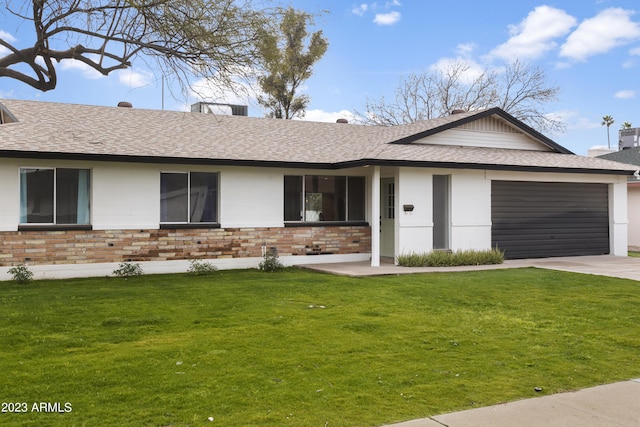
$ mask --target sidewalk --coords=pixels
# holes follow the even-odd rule
[[[567,393],[563,393],[518,401],[500,405],[480,408],[394,424],[385,427],[543,427],[640,427],[640,379],[636,379]]]

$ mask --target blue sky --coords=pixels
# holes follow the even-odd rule
[[[503,0],[467,1],[400,0],[369,2],[352,2],[341,0],[295,0],[281,3],[314,12],[325,10],[316,20],[316,28],[322,29],[330,44],[327,53],[314,68],[314,76],[307,81],[303,89],[311,98],[306,120],[333,121],[356,110],[362,112],[366,100],[392,96],[402,75],[430,70],[454,60],[467,61],[471,67],[497,68],[516,58],[543,68],[549,84],[560,86],[559,100],[546,109],[563,118],[567,126],[566,133],[551,136],[554,140],[578,154],[585,154],[590,147],[607,145],[607,133],[601,122],[603,115],[612,115],[617,122],[611,127],[612,142],[617,141],[617,129],[627,120],[640,128],[640,3],[636,0],[579,0],[539,1],[521,0],[509,2]],[[0,97],[113,106],[123,99],[132,102],[134,107],[160,109],[163,103],[161,78],[142,61],[134,62],[132,69],[102,77],[71,61],[63,61],[58,78],[58,88],[43,94],[19,82],[6,78],[0,79]],[[0,22],[0,37],[11,39],[18,45],[29,37],[29,27],[10,21]],[[197,98],[182,96],[172,97],[167,90],[164,97],[164,109],[182,110]],[[263,112],[255,102],[247,100],[251,116],[263,116]]]

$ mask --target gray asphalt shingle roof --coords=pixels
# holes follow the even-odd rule
[[[615,152],[603,155],[598,157],[603,159],[610,160],[627,164],[638,166],[640,168],[640,152],[640,147],[630,147],[632,148],[625,149]]]
[[[448,165],[452,167],[558,169],[569,172],[588,171],[603,173],[633,173],[633,168],[611,161],[562,153],[562,148],[534,131],[531,136],[552,147],[557,152],[450,146],[428,144],[428,135],[473,119],[481,114],[494,114],[494,110],[468,112],[412,124],[390,127],[367,126],[204,114],[198,113],[52,103],[6,99],[0,102],[18,121],[0,125],[0,156],[28,157],[32,156],[74,158],[88,156],[103,160],[199,162],[254,162],[306,166],[341,167],[356,163],[387,164],[407,163]],[[411,140],[425,135],[420,144],[410,144]],[[507,116],[505,112],[498,111],[498,115]],[[524,133],[529,129],[522,124]]]

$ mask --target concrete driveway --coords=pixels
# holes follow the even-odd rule
[[[564,257],[554,258],[505,261],[508,265],[520,265],[559,270],[572,272],[607,276],[635,280],[640,280],[640,258],[607,255],[595,256]]]

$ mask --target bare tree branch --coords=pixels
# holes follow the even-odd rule
[[[269,26],[271,10],[257,10],[251,0],[177,0],[36,0],[29,2],[5,0],[5,8],[0,10],[0,15],[10,14],[32,24],[35,38],[32,46],[20,47],[5,39],[0,39],[0,45],[8,49],[9,53],[0,59],[0,76],[16,79],[42,91],[54,89],[57,83],[56,64],[63,60],[78,60],[104,75],[130,66],[136,58],[153,61],[161,73],[173,75],[186,86],[189,78],[210,77],[215,76],[221,84],[231,84],[234,75],[243,70],[250,70],[256,62],[257,42],[265,27]]]
[[[497,106],[541,132],[556,133],[564,130],[564,125],[559,119],[552,117],[545,112],[544,107],[557,99],[559,88],[548,85],[543,70],[515,60],[502,71],[485,69],[480,71],[472,70],[469,64],[461,61],[450,64],[447,68],[402,77],[396,90],[393,101],[388,101],[383,97],[378,100],[367,99],[364,107],[365,113],[356,112],[359,121],[366,124],[389,126],[446,116],[459,109],[468,111],[488,108]]]

